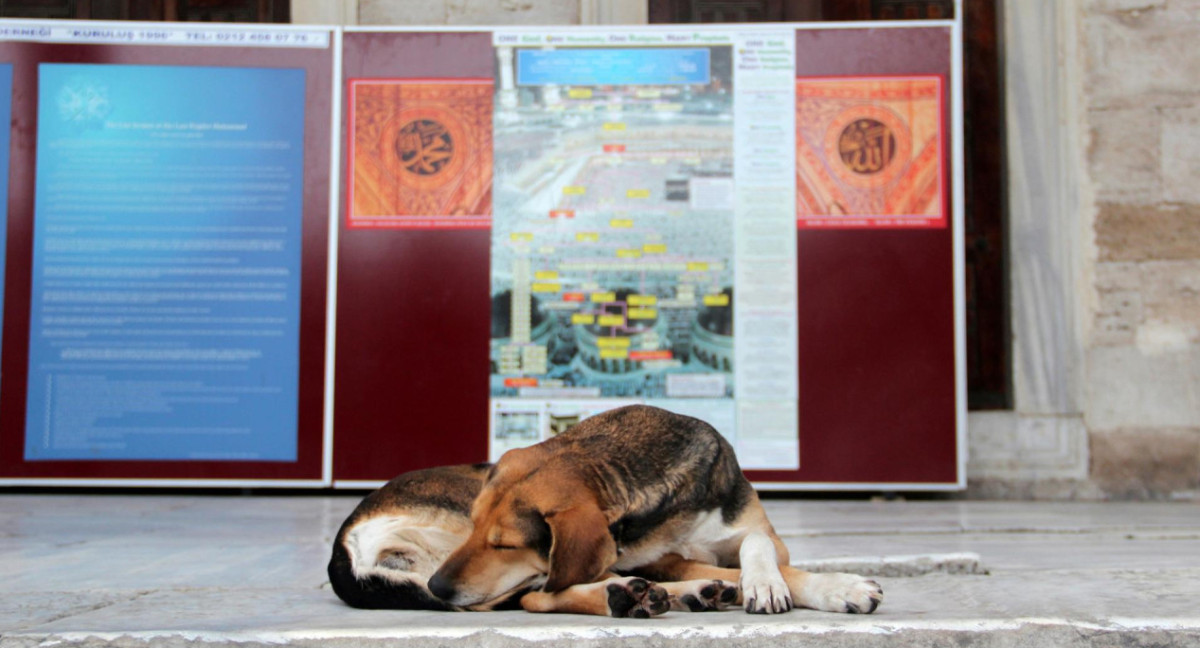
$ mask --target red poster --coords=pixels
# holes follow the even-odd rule
[[[490,227],[492,172],[492,82],[488,79],[354,79],[349,82],[349,119],[348,226],[354,228],[485,228]]]
[[[942,82],[941,76],[909,77],[825,77],[796,79],[797,161],[797,222],[799,227],[868,228],[946,227],[946,214]]]

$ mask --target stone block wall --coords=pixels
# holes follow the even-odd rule
[[[1082,38],[1085,43],[1083,91],[1090,134],[1086,168],[1095,198],[1094,304],[1086,356],[1086,421],[1090,435],[1091,480],[1110,498],[1192,498],[1200,491],[1200,152],[1200,0],[1088,0],[1083,3]]]

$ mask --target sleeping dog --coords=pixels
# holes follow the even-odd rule
[[[333,590],[345,603],[357,608],[425,610],[483,610],[515,608],[532,587],[516,588],[508,595],[469,605],[454,605],[431,595],[427,583],[444,559],[470,536],[472,525],[469,515],[472,503],[482,488],[492,465],[480,464],[426,469],[403,474],[366,497],[343,523],[335,538],[328,573]],[[646,617],[663,613],[669,609],[700,611],[725,608],[737,604],[737,585],[716,580],[671,583],[661,586],[634,576],[609,578],[602,582],[569,587],[554,595],[537,597],[538,611],[557,611],[620,617]]]
[[[562,434],[538,445],[506,453],[494,467],[452,468],[454,488],[401,477],[365,500],[339,531],[329,569],[336,593],[353,606],[386,608],[401,580],[408,600],[426,609],[493,609],[518,603],[529,611],[564,611],[621,616],[649,616],[669,609],[713,609],[738,601],[750,612],[775,614],[799,606],[837,612],[872,613],[883,596],[878,583],[851,574],[811,574],[788,566],[788,552],[770,524],[755,492],[742,474],[730,445],[708,423],[647,406],[630,406],[590,417]]]

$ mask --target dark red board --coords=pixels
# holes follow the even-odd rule
[[[774,482],[955,484],[957,477],[956,391],[954,343],[953,225],[941,230],[802,230],[797,231],[799,336],[800,436],[801,467],[799,471],[747,471],[753,481]],[[936,74],[943,76],[944,105],[950,106],[951,30],[946,27],[889,29],[838,29],[796,32],[797,76],[823,76]],[[947,196],[952,193],[950,110],[944,114]]]
[[[953,229],[929,230],[798,230],[800,444],[801,468],[795,471],[747,471],[752,480],[765,483],[954,484],[958,478],[954,356]],[[334,480],[385,480],[403,471],[441,464],[481,461],[487,456],[490,232],[486,230],[348,230],[342,216],[339,249],[337,354],[334,424]],[[952,53],[949,27],[893,29],[831,29],[797,32],[797,76],[942,74],[948,107]],[[351,33],[345,34],[344,78],[493,78],[491,33]],[[948,160],[950,125],[947,110],[945,127]]]
[[[349,229],[344,214],[340,217],[333,460],[335,480],[384,480],[406,470],[444,464],[486,460],[490,317],[490,230]],[[495,75],[491,32],[443,33],[377,33],[353,32],[344,34],[344,80],[370,78],[492,79]],[[343,192],[345,196],[345,152],[343,148]]]
[[[322,475],[323,413],[330,149],[329,125],[332,107],[332,51],[328,49],[295,49],[20,43],[0,43],[0,61],[13,63],[13,94],[3,340],[3,388],[0,392],[0,478],[40,479],[320,480]],[[298,458],[296,462],[165,461],[24,461],[24,441],[30,305],[37,105],[37,64],[48,62],[301,68],[306,70],[305,138],[301,285]]]

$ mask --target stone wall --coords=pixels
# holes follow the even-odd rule
[[[1096,197],[1094,286],[1096,299],[1087,354],[1087,423],[1091,436],[1091,478],[1109,497],[1194,497],[1200,487],[1200,302],[1200,45],[1200,0],[1089,0],[1083,5],[1086,48],[1084,86],[1091,143],[1087,153],[1087,169]]]

